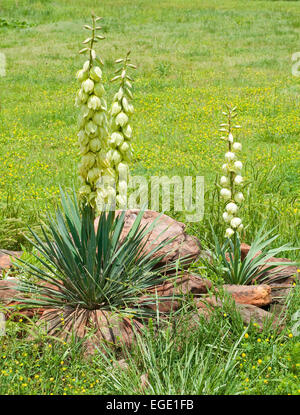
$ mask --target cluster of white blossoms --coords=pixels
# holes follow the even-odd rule
[[[235,142],[232,133],[233,129],[242,128],[238,125],[233,125],[232,120],[237,116],[236,107],[232,108],[227,106],[229,112],[222,112],[227,118],[227,123],[222,123],[220,126],[220,131],[224,134],[221,138],[228,142],[228,151],[225,155],[225,162],[222,167],[224,175],[221,177],[220,182],[221,187],[220,194],[223,199],[227,201],[223,215],[223,219],[228,225],[225,235],[228,238],[232,237],[235,232],[240,232],[243,228],[242,221],[238,214],[239,208],[244,199],[244,195],[241,191],[241,186],[243,183],[243,179],[241,172],[243,166],[242,162],[238,160],[237,153],[241,151],[242,147],[241,143]]]
[[[132,157],[132,147],[131,143],[132,135],[132,129],[130,125],[130,118],[134,111],[131,101],[133,97],[131,91],[133,78],[128,74],[128,68],[136,69],[136,66],[130,63],[129,51],[124,59],[117,59],[115,62],[118,66],[115,72],[115,77],[110,81],[114,82],[119,81],[120,85],[118,92],[115,94],[110,111],[110,130],[109,149],[107,154],[107,158],[115,172],[116,192],[116,201],[117,207],[121,208],[125,206],[127,201],[127,186],[129,175],[129,171],[128,162],[130,162]]]
[[[90,45],[79,52],[82,53],[87,53],[89,57],[84,64],[82,69],[78,71],[76,76],[81,85],[76,97],[75,104],[80,108],[80,112],[78,120],[78,142],[80,147],[81,161],[79,167],[81,186],[79,190],[79,196],[84,204],[88,204],[94,208],[96,207],[96,200],[101,189],[99,186],[98,181],[103,174],[110,174],[110,164],[106,157],[106,153],[108,144],[108,137],[107,104],[103,94],[105,92],[102,81],[102,71],[99,65],[103,65],[102,60],[97,57],[93,45],[99,40],[104,39],[104,37],[95,33],[102,28],[96,25],[96,22],[102,18],[92,16],[93,26],[85,25],[84,28],[91,31],[91,35],[82,43]]]

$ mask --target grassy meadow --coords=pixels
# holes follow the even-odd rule
[[[208,222],[212,221],[221,235],[224,231],[215,184],[216,176],[220,174],[226,148],[218,130],[226,102],[239,107],[238,123],[243,127],[238,134],[243,146],[242,157],[247,192],[242,214],[246,227],[244,241],[249,243],[262,223],[266,220],[268,229],[278,225],[279,237],[275,244],[291,243],[299,247],[300,130],[299,111],[300,78],[292,75],[292,54],[300,50],[300,1],[194,0],[84,0],[0,0],[0,52],[6,55],[6,75],[0,79],[0,248],[19,249],[26,244],[23,235],[27,225],[35,226],[48,208],[52,210],[59,199],[59,185],[65,188],[78,187],[77,170],[80,156],[77,144],[77,110],[73,103],[78,86],[75,75],[85,59],[78,54],[85,35],[81,25],[89,22],[92,9],[103,18],[103,31],[106,38],[96,49],[104,60],[104,73],[108,103],[114,94],[114,86],[108,82],[114,72],[114,60],[124,56],[130,48],[132,60],[137,66],[134,85],[134,156],[130,173],[147,176],[205,176],[205,214],[203,222],[187,224],[188,232],[202,238],[210,237]],[[8,335],[0,340],[0,394],[79,394],[140,393],[140,375],[149,373],[150,386],[144,393],[229,394],[299,394],[299,341],[291,335],[291,322],[281,334],[272,333],[268,327],[260,334],[254,327],[244,328],[230,304],[226,316],[217,316],[208,324],[199,324],[194,337],[178,336],[179,348],[173,347],[175,340],[168,331],[162,331],[155,342],[146,336],[129,358],[130,368],[128,376],[111,364],[117,356],[105,359],[94,356],[92,363],[84,361],[79,345],[58,344],[45,339],[43,347],[16,339],[16,324],[8,323]],[[289,316],[299,309],[299,291],[289,301]],[[170,211],[169,215],[184,222],[184,215]],[[297,253],[293,251],[286,256],[295,260]],[[19,325],[23,331],[24,321],[19,321]]]

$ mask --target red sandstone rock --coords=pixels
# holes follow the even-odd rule
[[[8,280],[0,280],[0,303],[8,304],[8,303],[12,302],[15,298],[20,296],[20,295],[16,289],[18,282],[17,278],[12,278]]]
[[[270,304],[272,300],[271,293],[271,287],[267,285],[264,284],[260,285],[253,286],[241,285],[225,285],[223,286],[226,291],[231,294],[236,302],[240,304],[249,304],[254,305],[259,307],[266,306]]]
[[[164,255],[161,265],[178,259],[179,258],[188,257],[189,261],[186,263],[196,260],[200,254],[200,244],[197,238],[189,235],[184,232],[185,228],[184,224],[175,220],[164,214],[160,215],[157,211],[146,210],[141,221],[141,227],[149,226],[160,216],[153,230],[146,235],[147,243],[143,252],[148,252],[155,248],[160,243],[166,239],[170,239],[174,238],[174,240],[170,243],[154,254],[154,256],[159,256]],[[129,232],[139,212],[139,210],[134,209],[125,211],[124,226],[121,236],[121,242]],[[98,226],[99,218],[96,218],[95,223],[95,230]],[[120,211],[116,211],[117,215],[121,213]]]
[[[0,271],[7,269],[8,269],[12,266],[11,257],[17,257],[19,258],[22,254],[22,252],[20,251],[14,251],[4,250],[0,250]]]

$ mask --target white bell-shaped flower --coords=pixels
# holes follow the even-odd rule
[[[229,178],[225,176],[223,176],[220,178],[220,182],[221,186],[225,186],[229,185]]]
[[[241,151],[242,149],[242,144],[238,142],[234,142],[236,143],[233,143],[232,147],[234,151]]]
[[[233,214],[237,213],[238,209],[238,207],[235,203],[231,202],[227,204],[226,207],[226,211],[229,213],[235,215]]]
[[[241,175],[237,175],[234,180],[234,183],[237,185],[239,185],[243,183],[243,177]]]
[[[243,193],[241,192],[239,192],[235,194],[234,198],[237,203],[242,203],[244,200],[245,199]]]
[[[83,82],[82,83],[82,87],[85,93],[90,93],[92,92],[94,88],[94,84],[93,80],[89,79],[87,79]]]
[[[234,228],[234,229],[239,227],[242,222],[242,220],[238,217],[234,217],[230,222],[231,227]]]
[[[227,228],[225,233],[225,237],[230,238],[233,236],[234,232],[234,230],[230,228]]]
[[[225,199],[226,200],[230,199],[231,197],[231,192],[230,190],[226,188],[222,188],[220,192],[221,197]]]
[[[229,151],[230,152],[228,152],[225,154],[225,158],[228,162],[233,161],[236,157],[234,153]]]

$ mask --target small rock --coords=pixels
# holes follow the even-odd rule
[[[261,331],[266,323],[272,319],[272,328],[282,330],[282,321],[280,321],[273,315],[269,312],[261,308],[248,304],[237,304],[237,308],[242,318],[243,322],[247,325],[251,322],[256,323]]]
[[[293,288],[293,286],[292,285],[284,284],[279,284],[275,285],[271,285],[270,287],[271,289],[272,303],[275,304],[284,304],[291,291]]]
[[[282,321],[280,321],[269,312],[263,309],[253,305],[249,304],[242,304],[236,303],[236,307],[240,314],[244,324],[249,325],[251,321],[257,324],[261,330],[263,326],[268,320],[273,319],[272,323],[272,327],[281,330],[282,328]],[[199,312],[207,318],[209,318],[214,309],[218,308],[222,309],[223,305],[222,301],[214,296],[205,298],[196,301],[196,305]]]
[[[17,257],[17,258],[21,257],[22,253],[22,251],[14,251],[4,250],[0,250],[0,271],[7,269],[8,269],[12,266],[11,257]]]
[[[0,280],[0,303],[8,304],[8,303],[12,302],[15,298],[20,296],[20,294],[16,289],[16,287],[18,283],[18,279],[16,278],[12,278],[8,280]]]
[[[126,359],[121,359],[113,363],[113,367],[117,367],[121,369],[127,370],[129,369],[129,365],[128,364],[125,360]]]
[[[224,289],[233,296],[234,300],[238,303],[243,304],[249,304],[254,305],[260,307],[269,305],[272,301],[271,291],[271,287],[262,283],[261,285],[252,286],[242,285],[223,285]]]

